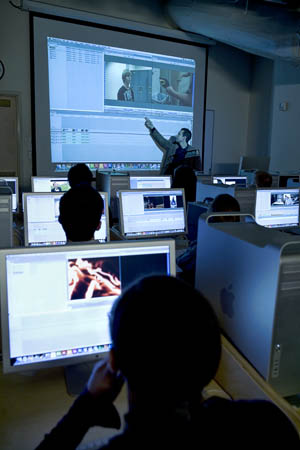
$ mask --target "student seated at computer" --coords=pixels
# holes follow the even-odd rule
[[[272,175],[267,172],[263,171],[257,171],[255,175],[255,181],[256,187],[262,188],[263,187],[271,187],[272,185]]]
[[[83,163],[79,163],[71,167],[68,173],[68,178],[69,184],[71,188],[80,185],[91,185],[93,179],[93,175],[91,171],[87,165]]]
[[[95,231],[100,229],[101,225],[101,217],[104,206],[103,200],[100,194],[93,188],[89,184],[74,186],[62,196],[60,200],[59,211],[59,221],[63,228],[68,242],[81,242],[93,240]]]
[[[211,448],[241,448],[245,442],[252,448],[256,446],[271,448],[283,440],[286,447],[290,449],[299,447],[299,434],[287,417],[274,405],[266,401],[233,401],[216,397],[202,401],[201,392],[215,375],[219,364],[221,352],[220,332],[215,314],[205,298],[196,290],[175,278],[163,276],[152,276],[139,281],[122,294],[113,305],[109,320],[112,345],[108,358],[96,365],[84,391],[75,401],[70,410],[37,448],[43,450],[58,448],[75,449],[91,426],[96,425],[119,428],[121,422],[113,403],[119,392],[124,378],[128,392],[129,411],[125,418],[125,429],[118,435],[110,439],[101,449],[143,449],[168,448],[172,449]]]
[[[172,188],[184,188],[186,204],[189,202],[194,202],[196,199],[196,193],[197,177],[193,168],[184,166],[180,166],[174,171],[174,175],[172,183]]]
[[[190,242],[189,247],[184,253],[177,258],[176,262],[178,267],[183,271],[179,273],[179,277],[184,280],[188,283],[194,286],[195,282],[196,259],[197,245],[197,240],[195,240]],[[208,213],[221,212],[240,212],[240,207],[238,202],[235,198],[228,194],[220,194],[214,199],[209,208]],[[234,222],[239,221],[239,216],[223,215],[225,216],[220,215],[210,218],[209,222]]]

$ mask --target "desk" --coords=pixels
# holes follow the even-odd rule
[[[1,417],[0,430],[0,445],[2,449],[9,450],[33,450],[43,438],[45,434],[50,431],[67,411],[75,399],[69,396],[66,391],[63,368],[56,368],[41,370],[33,372],[14,374],[2,374],[2,365],[0,366],[0,403],[1,407],[0,412]],[[83,448],[86,443],[108,438],[119,432],[118,430],[108,429],[97,427],[93,427],[86,435],[81,445]],[[116,400],[116,405],[121,417],[127,412],[127,396],[125,386]]]

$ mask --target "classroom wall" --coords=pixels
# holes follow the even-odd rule
[[[300,137],[300,67],[286,62],[277,61],[274,63],[273,98],[272,122],[271,137],[271,157],[270,168],[275,171],[291,171],[296,170],[300,171],[300,153],[299,149]],[[280,110],[281,103],[286,103],[287,111]]]
[[[251,91],[249,109],[249,115],[247,147],[247,151],[246,155],[250,156],[269,156],[271,152],[271,146],[270,141],[272,116],[273,98],[273,80],[274,62],[270,59],[256,56],[252,56],[251,79]]]
[[[231,47],[221,44],[211,47],[209,51],[207,97],[206,109],[215,110],[215,117],[213,143],[213,160],[214,164],[226,162],[238,162],[240,154],[248,154],[254,150],[248,145],[249,127],[249,112],[251,96],[251,58],[249,54]],[[20,102],[21,144],[20,167],[20,185],[22,189],[29,189],[32,170],[31,149],[31,108],[30,75],[29,26],[29,14],[12,7],[7,0],[2,0],[0,4],[0,57],[6,65],[6,74],[0,82],[0,93],[14,92],[19,94]],[[170,27],[169,21],[164,17],[159,0],[112,0],[99,2],[78,0],[52,0],[52,4],[76,5],[80,8],[98,8],[101,13],[109,16],[120,17],[154,25]]]

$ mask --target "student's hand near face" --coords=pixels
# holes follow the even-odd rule
[[[124,381],[123,376],[118,372],[114,371],[111,367],[109,360],[109,357],[104,358],[95,365],[87,384],[87,389],[92,395],[96,397],[100,396],[112,402],[115,400],[122,388]]]
[[[165,78],[161,77],[160,80],[160,85],[165,88],[168,88],[169,86],[169,81]]]

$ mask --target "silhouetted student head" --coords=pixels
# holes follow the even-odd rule
[[[91,185],[93,179],[93,175],[91,171],[87,165],[83,163],[79,163],[71,167],[68,173],[68,180],[71,188],[72,188],[78,185]]]
[[[218,367],[221,353],[220,332],[216,317],[211,307],[204,297],[192,287],[173,277],[161,276],[151,276],[141,280],[122,293],[113,306],[110,316],[110,330],[112,341],[112,352],[115,369],[119,369],[127,380],[130,391],[135,393],[135,400],[148,397],[150,402],[155,398],[167,399],[171,402],[179,400],[193,400],[210,381],[214,376]]]
[[[60,211],[59,220],[66,234],[67,240],[77,242],[93,240],[95,231],[101,228],[101,216],[103,211],[104,205],[102,197],[95,189],[88,185],[79,186],[69,189],[61,198],[59,209]]]
[[[237,200],[232,196],[228,194],[219,194],[213,201],[210,207],[209,212],[240,212],[240,206]],[[216,216],[210,218],[209,222],[239,222],[239,216],[223,215],[225,216]]]
[[[172,183],[172,188],[184,188],[185,192],[185,196],[186,202],[191,202],[195,201],[196,197],[196,192],[197,178],[194,171],[191,167],[182,166],[175,169],[174,175]]]
[[[271,187],[272,185],[272,175],[267,172],[263,171],[258,171],[257,170],[255,179],[256,183],[256,186],[259,187]]]

